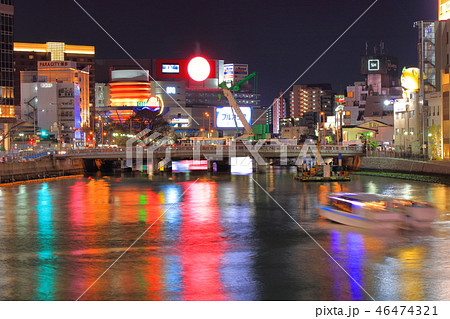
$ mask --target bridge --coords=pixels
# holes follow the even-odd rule
[[[311,144],[297,145],[254,145],[233,144],[229,145],[193,145],[189,146],[171,145],[164,145],[144,147],[135,146],[128,148],[105,148],[73,150],[68,151],[63,155],[57,155],[57,157],[65,157],[80,158],[86,161],[121,161],[121,167],[130,167],[137,163],[146,163],[147,159],[152,162],[152,169],[154,172],[159,171],[160,162],[164,162],[166,166],[170,161],[183,160],[198,160],[205,159],[211,162],[221,163],[223,165],[227,165],[230,157],[249,157],[253,159],[255,166],[260,168],[270,161],[279,160],[281,164],[287,165],[287,161],[294,161],[301,160],[305,157],[337,158],[340,156],[351,160],[356,157],[363,155],[363,148],[359,146],[333,145],[321,145],[319,151],[316,145]]]

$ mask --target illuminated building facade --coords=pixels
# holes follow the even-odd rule
[[[51,132],[56,136],[75,146],[83,146],[85,138],[85,130],[90,126],[89,97],[89,72],[78,69],[76,63],[71,61],[39,61],[37,71],[21,71],[21,94],[23,101],[21,107],[22,119],[30,123],[35,127],[35,132],[39,129]]]
[[[439,21],[419,21],[414,24],[418,31],[418,46],[419,66],[423,71],[420,79],[419,102],[419,106],[423,106],[420,111],[421,121],[421,140],[425,146],[428,146],[428,156],[434,151],[434,157],[437,153],[445,159],[450,160],[450,103],[449,99],[450,89],[449,69],[450,61],[450,46],[449,42],[450,22],[450,0],[439,0]],[[440,128],[440,138],[436,138],[436,130]],[[436,145],[432,144],[440,144],[438,151],[435,151]]]
[[[450,44],[449,40],[450,26],[450,20],[439,21],[436,28],[436,72],[440,75],[441,107],[440,117],[441,123],[441,141],[442,157],[447,160],[450,160],[450,85],[450,77],[449,73],[450,57]],[[450,1],[446,2],[450,5]]]
[[[284,97],[282,92],[280,92],[280,94],[278,98],[274,99],[274,101],[272,105],[272,109],[270,114],[271,118],[272,130],[273,134],[277,134],[280,133],[280,119],[286,118],[287,116],[287,112],[289,111],[288,106],[287,100]]]
[[[290,93],[290,98],[289,102],[290,106],[288,114],[289,117],[304,117],[304,114],[308,112],[315,112],[319,113],[323,111],[330,115],[332,114],[332,110],[330,102],[332,95],[332,90],[330,84],[309,84],[305,85],[294,85],[292,90]]]
[[[13,46],[13,28],[14,8],[12,0],[0,0],[0,34],[1,32],[0,47],[1,51],[0,58],[0,123],[6,123],[15,122],[14,101],[14,94],[13,90],[14,86]]]
[[[24,101],[21,100],[20,93],[20,71],[37,71],[39,61],[71,61],[76,62],[78,68],[89,72],[89,102],[93,104],[95,100],[95,46],[75,45],[66,44],[63,42],[32,43],[22,43],[16,42],[14,45],[14,64],[15,72],[14,76],[15,96],[15,105],[21,105]]]
[[[235,132],[236,128],[226,126],[220,128],[220,122],[216,122],[217,109],[228,105],[228,101],[223,95],[223,90],[218,88],[219,83],[223,82],[225,77],[224,64],[223,60],[212,60],[198,59],[199,64],[194,72],[191,68],[194,59],[145,59],[137,60],[138,64],[130,60],[96,60],[97,71],[96,108],[119,107],[123,102],[117,101],[118,96],[125,91],[118,88],[111,79],[112,71],[135,70],[149,70],[149,78],[146,85],[151,89],[147,92],[152,97],[158,97],[164,106],[162,114],[165,119],[174,126],[178,133],[197,133],[206,127],[216,130]],[[253,113],[252,118],[257,119],[262,112],[260,104],[260,95],[253,91],[252,86],[248,84],[242,86],[242,91],[233,93],[238,104],[242,107],[250,107]],[[238,72],[233,74],[232,81],[236,81],[248,74],[248,65],[233,64],[233,72],[237,70],[236,66],[240,66]],[[105,85],[99,83],[110,83],[105,91]],[[264,116],[258,123],[265,122]],[[111,101],[104,101],[108,95]],[[140,92],[144,92],[144,87],[140,87]]]
[[[287,116],[293,118],[303,118],[306,126],[307,126],[312,130],[320,120],[320,113],[323,112],[327,115],[333,115],[333,96],[332,89],[330,84],[308,84],[306,85],[294,85],[289,97],[289,108]]]

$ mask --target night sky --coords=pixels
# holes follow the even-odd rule
[[[259,90],[263,95],[263,105],[269,105],[280,90],[286,90],[292,83],[374,0],[321,0],[233,1],[127,0],[78,0],[80,4],[135,58],[189,58],[198,53],[210,59],[222,59],[226,62],[247,63],[251,71],[259,72]],[[373,52],[374,46],[384,40],[386,53],[398,57],[400,67],[417,65],[417,30],[412,26],[415,20],[437,20],[437,0],[379,0],[371,10],[297,83],[331,83],[336,93],[342,92],[348,84],[364,79],[360,74],[360,56],[365,54],[365,42],[369,42],[369,51]],[[72,0],[15,0],[15,42],[36,42],[61,41],[71,44],[96,45],[96,58],[129,58]]]

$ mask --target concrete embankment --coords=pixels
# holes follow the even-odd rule
[[[35,161],[2,163],[0,165],[0,184],[13,182],[47,178],[63,176],[83,174],[84,172],[83,162],[81,159],[65,158],[57,158],[53,156],[47,156],[47,157],[39,159]]]
[[[430,161],[426,162],[392,158],[370,157],[363,157],[358,171],[353,174],[387,177],[435,183],[441,183],[450,185],[450,161]]]
[[[381,157],[363,157],[360,165],[359,170],[364,171],[392,172],[416,174],[431,175],[450,175],[450,161],[416,161],[404,159]]]

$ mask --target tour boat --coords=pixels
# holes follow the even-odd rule
[[[355,193],[337,193],[328,195],[328,205],[317,207],[320,216],[335,222],[352,226],[364,228],[387,228],[391,229],[406,228],[425,228],[431,226],[431,222],[435,220],[437,213],[436,208],[427,203],[394,198],[377,194]]]

